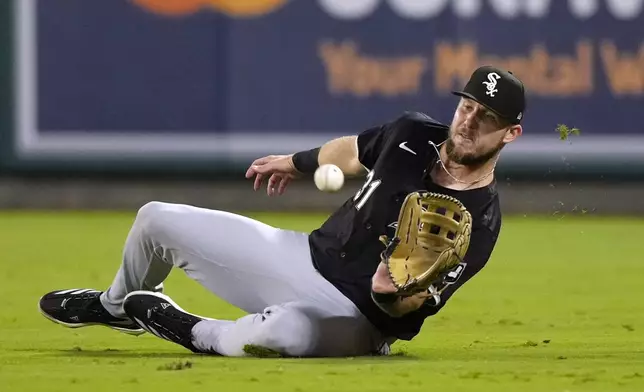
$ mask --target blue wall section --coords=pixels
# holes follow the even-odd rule
[[[118,157],[122,143],[141,143],[142,157],[146,150],[139,137],[202,138],[228,143],[208,155],[229,163],[270,152],[266,140],[286,140],[294,134],[304,145],[345,133],[353,133],[396,116],[405,110],[420,110],[448,123],[457,100],[448,92],[462,86],[473,69],[485,62],[505,66],[524,79],[529,90],[529,105],[524,124],[526,139],[524,149],[538,151],[556,139],[555,126],[561,122],[581,128],[585,151],[599,153],[606,138],[624,138],[632,155],[644,147],[644,11],[637,1],[629,1],[616,8],[610,0],[597,1],[584,18],[575,1],[533,1],[534,9],[512,18],[502,12],[525,1],[503,0],[446,2],[438,15],[409,17],[404,12],[405,0],[359,0],[365,6],[362,17],[339,18],[338,0],[292,0],[254,17],[241,17],[213,6],[219,0],[202,0],[201,8],[177,15],[160,12],[161,0],[28,0],[15,20],[17,27],[32,15],[36,34],[20,36],[20,45],[33,46],[37,57],[32,77],[36,82],[32,138],[21,139],[22,128],[13,127],[15,140],[30,140],[17,146],[18,163],[42,159],[66,161],[86,145],[104,152],[102,160]],[[164,150],[177,160],[195,158],[189,145],[173,151],[171,140]],[[84,143],[49,151],[50,144],[76,137]],[[459,4],[478,4],[468,16]],[[619,144],[609,147],[611,154],[619,153]],[[329,4],[336,4],[336,13],[329,10]],[[121,141],[112,143],[112,135]]]

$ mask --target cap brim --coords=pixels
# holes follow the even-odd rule
[[[507,117],[495,110],[489,106],[482,102],[471,94],[463,91],[451,91],[454,95],[468,98],[484,106],[502,118],[510,120]]]
[[[490,107],[479,100],[474,96],[471,94],[464,91],[452,91],[452,94],[456,95],[460,97],[463,97],[471,99],[471,100],[479,103],[492,111],[502,117],[504,117],[503,115]]]

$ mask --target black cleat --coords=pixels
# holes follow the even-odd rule
[[[141,327],[145,330],[156,336],[178,344],[196,353],[202,353],[192,344],[192,329],[198,322],[208,319],[188,313],[181,308],[167,296],[160,293],[145,291],[136,291],[128,294],[125,298],[123,307],[126,314]]]
[[[39,300],[39,309],[43,316],[54,322],[70,328],[76,328],[94,325],[100,325],[108,327],[127,334],[136,335],[142,334],[146,332],[130,319],[126,318],[118,318],[111,315],[102,305],[99,298],[102,292],[91,289],[68,289],[55,291],[46,294]]]

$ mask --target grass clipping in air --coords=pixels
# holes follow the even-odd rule
[[[578,136],[580,134],[580,130],[577,128],[569,128],[567,125],[563,124],[559,124],[556,129],[556,130],[559,134],[560,140],[564,141],[568,139],[570,135],[574,135]]]

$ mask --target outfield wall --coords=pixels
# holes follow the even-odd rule
[[[499,168],[500,177],[513,181],[598,180],[640,181],[644,176],[644,0],[550,1],[491,0],[414,2],[409,0],[313,0],[199,1],[125,0],[103,1],[63,0],[16,0],[0,2],[0,40],[4,49],[0,62],[0,171],[6,175],[64,176],[73,174],[158,177],[170,174],[198,176],[215,180],[238,177],[253,158],[270,153],[286,153],[315,146],[335,136],[351,134],[394,117],[406,110],[418,110],[449,122],[456,100],[448,91],[462,86],[472,69],[486,62],[508,67],[525,80],[530,93],[524,136],[506,151]],[[581,129],[581,136],[562,142],[554,129],[561,122]]]
[[[0,178],[0,209],[87,210],[120,210],[134,215],[139,208],[149,201],[160,201],[191,204],[207,208],[238,212],[306,212],[329,213],[355,194],[360,187],[361,182],[351,181],[339,192],[331,194],[318,192],[310,180],[292,183],[285,195],[278,197],[268,197],[263,189],[253,193],[251,181],[163,180],[165,181],[82,178],[20,178]],[[575,216],[615,216],[644,217],[644,186],[632,182],[613,184],[590,182],[524,182],[499,181],[499,189],[502,208],[506,216],[547,216],[559,219]]]

